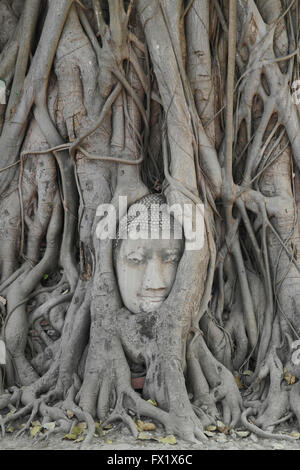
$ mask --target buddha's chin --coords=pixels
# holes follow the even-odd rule
[[[140,308],[141,312],[146,313],[151,313],[157,311],[163,303],[164,299],[158,300],[147,299],[143,299],[141,303],[140,304]]]

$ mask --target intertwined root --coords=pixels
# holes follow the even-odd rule
[[[151,418],[164,426],[166,434],[173,434],[178,436],[187,441],[193,442],[197,442],[198,439],[202,441],[207,439],[203,432],[203,426],[191,409],[187,411],[187,416],[179,416],[172,412],[166,412],[156,407],[149,402],[144,400],[140,395],[132,390],[128,389],[127,391],[121,393],[117,401],[115,409],[105,422],[104,425],[117,421],[123,421],[131,431],[134,437],[138,437],[138,432],[135,423],[128,413],[129,410],[135,414],[140,418],[141,416]]]
[[[75,420],[84,420],[88,426],[87,441],[93,437],[95,417],[107,417],[107,422],[121,420],[136,434],[136,427],[128,412],[148,416],[163,424],[167,433],[174,433],[191,441],[204,438],[202,428],[220,418],[231,428],[241,420],[245,426],[265,437],[277,436],[266,431],[290,415],[290,408],[300,422],[298,383],[286,388],[282,379],[283,365],[274,354],[265,359],[272,336],[274,314],[280,323],[281,333],[297,328],[299,307],[297,297],[298,284],[296,202],[292,156],[299,168],[299,116],[292,102],[288,83],[293,77],[293,63],[297,50],[285,57],[292,47],[295,25],[289,8],[280,20],[282,31],[278,39],[275,17],[263,19],[262,2],[238,1],[242,19],[241,45],[248,49],[247,58],[242,50],[238,51],[239,78],[236,85],[238,94],[233,142],[228,142],[236,151],[232,178],[221,144],[219,157],[202,124],[202,104],[206,109],[208,126],[217,125],[220,114],[200,100],[193,103],[207,76],[213,103],[215,94],[212,81],[211,52],[219,68],[219,52],[225,44],[220,33],[211,43],[204,17],[202,35],[207,34],[200,61],[191,39],[199,41],[193,17],[203,15],[200,10],[195,14],[190,1],[186,25],[187,54],[184,58],[180,46],[184,32],[178,20],[182,12],[168,1],[156,9],[156,2],[138,0],[135,4],[142,24],[127,26],[132,11],[125,12],[122,2],[109,1],[110,24],[105,24],[100,9],[96,18],[101,47],[82,7],[76,9],[73,0],[52,0],[41,33],[41,42],[35,51],[31,66],[27,67],[38,18],[38,0],[26,4],[22,33],[7,35],[8,46],[1,57],[9,81],[13,80],[5,123],[0,109],[2,167],[0,173],[0,187],[10,193],[1,200],[0,215],[7,229],[0,248],[2,276],[1,294],[8,298],[7,307],[0,303],[1,315],[6,316],[6,337],[12,358],[6,369],[9,384],[15,383],[13,363],[22,385],[34,384],[0,395],[0,409],[14,407],[18,410],[1,420],[2,433],[8,423],[30,415],[22,433],[36,416],[59,423],[54,432],[69,430]],[[92,380],[84,368],[90,322],[97,323],[100,313],[111,319],[108,303],[118,305],[116,284],[110,282],[107,266],[93,244],[91,235],[97,205],[110,200],[115,186],[113,201],[126,193],[132,202],[149,190],[141,182],[138,165],[152,153],[147,146],[156,133],[162,133],[158,140],[156,165],[160,157],[163,137],[164,176],[168,182],[170,193],[194,201],[202,194],[214,210],[213,193],[235,208],[237,217],[225,238],[218,217],[206,225],[209,248],[203,263],[195,270],[194,282],[186,283],[182,293],[188,292],[183,303],[175,302],[169,325],[182,321],[181,313],[192,316],[199,306],[209,256],[209,272],[200,312],[204,312],[213,294],[219,294],[214,317],[235,341],[234,358],[229,348],[211,353],[202,340],[194,343],[195,348],[187,351],[187,382],[194,401],[189,403],[182,370],[178,369],[182,409],[179,414],[172,391],[173,382],[164,375],[166,392],[153,380],[151,385],[161,409],[156,408],[131,389],[128,364],[118,367],[119,355],[112,367],[101,366],[105,351],[96,352]],[[69,292],[57,299],[42,302],[30,317],[53,356],[44,365],[40,379],[25,354],[28,332],[27,307],[40,282],[58,263],[63,269]],[[220,362],[223,351],[227,354],[225,365],[232,371],[242,367],[249,353],[249,343],[257,365],[253,380],[261,381],[259,387],[243,404],[233,376]],[[71,301],[65,321],[60,321],[61,342],[56,349],[37,323],[41,314],[48,320],[55,316],[54,303]],[[96,277],[94,297],[99,293],[99,311],[90,315],[90,297],[79,292],[75,233],[80,245],[80,279],[91,280],[100,264],[103,276]],[[221,323],[226,302],[228,281],[239,284],[239,302],[233,303],[227,326]],[[262,275],[262,294],[251,288],[250,276],[245,267],[246,253],[249,264]],[[217,14],[226,34],[226,21],[217,1],[211,13],[206,2],[207,16]],[[200,275],[197,305],[193,312],[185,306],[194,302],[190,293]],[[225,186],[234,186],[231,201],[221,194],[222,178]],[[255,309],[255,296],[267,299],[265,308]],[[213,291],[214,270],[219,270],[219,291]],[[155,93],[151,93],[151,60],[156,81]],[[220,229],[220,241],[211,235],[215,222]],[[153,105],[156,106],[155,131],[151,128]],[[232,258],[236,268],[226,270],[225,263]],[[166,47],[163,54],[158,42],[162,36]],[[191,67],[191,48],[198,67]],[[181,285],[192,267],[188,262]],[[18,269],[20,251],[26,258]],[[137,159],[128,161],[124,149]],[[73,421],[66,416],[66,409],[75,415]],[[202,169],[214,187],[207,186]],[[236,184],[241,166],[241,188]],[[167,131],[161,129],[160,118],[164,119]],[[282,14],[278,0],[274,11]],[[174,358],[168,355],[165,360],[168,366]],[[226,249],[216,253],[219,242]],[[79,381],[72,376],[75,371],[81,376]],[[46,253],[41,244],[46,236]],[[90,350],[99,345],[91,341]],[[117,171],[112,165],[123,164]],[[76,369],[80,361],[82,374]],[[34,105],[34,120],[30,112]],[[220,25],[213,15],[217,29]]]
[[[295,437],[290,436],[283,434],[277,434],[265,431],[261,429],[257,426],[251,422],[249,422],[248,417],[253,415],[256,411],[251,408],[247,408],[242,414],[241,418],[241,422],[246,428],[247,429],[260,437],[265,438],[277,439],[280,440],[295,441]]]
[[[210,424],[216,424],[217,419],[223,421],[228,428],[233,428],[237,425],[241,424],[254,433],[263,438],[269,438],[293,441],[293,437],[271,432],[276,424],[288,419],[292,416],[290,409],[298,416],[299,383],[294,384],[290,392],[279,387],[282,378],[279,374],[281,361],[269,355],[268,366],[263,369],[260,376],[261,380],[269,374],[273,374],[273,378],[265,400],[255,399],[255,394],[246,398],[244,411],[241,397],[232,374],[223,366],[214,359],[210,352],[202,357],[202,371],[210,363],[210,372],[206,380],[212,383],[215,379],[215,386],[211,388],[209,394],[205,393],[197,398],[183,410],[181,405],[177,410],[172,407],[167,411],[153,405],[153,401],[145,399],[130,387],[130,371],[125,373],[117,366],[112,375],[119,378],[108,383],[104,380],[99,382],[98,401],[102,394],[109,397],[115,396],[114,405],[109,411],[106,406],[106,415],[102,426],[121,421],[128,427],[134,437],[138,438],[138,429],[132,416],[150,418],[164,427],[166,434],[173,434],[187,441],[195,443],[206,439],[204,429]],[[84,444],[90,443],[95,433],[95,424],[93,415],[83,407],[90,407],[84,399],[83,406],[78,405],[81,395],[82,382],[77,375],[73,374],[72,384],[63,400],[61,391],[50,388],[49,392],[40,395],[38,399],[28,387],[24,390],[14,389],[2,396],[1,408],[13,407],[15,412],[7,415],[1,418],[1,430],[4,437],[6,427],[12,422],[28,416],[25,425],[17,434],[17,437],[28,430],[35,419],[41,419],[41,423],[56,422],[56,428],[35,437],[37,441],[48,438],[53,434],[62,432],[68,434],[76,422],[84,422],[88,425]],[[22,398],[26,397],[27,404],[15,411],[15,407]],[[211,359],[217,371],[217,375],[212,374],[212,366]],[[202,342],[201,348],[206,348]],[[181,414],[177,413],[180,408]]]
[[[217,381],[215,376],[211,380],[218,384],[205,399],[199,400],[192,405],[188,399],[186,389],[182,390],[183,395],[187,395],[185,400],[181,394],[176,394],[173,384],[177,374],[180,382],[184,379],[177,361],[171,361],[172,371],[170,376],[169,369],[161,368],[166,373],[164,386],[169,390],[167,394],[171,399],[167,408],[162,409],[153,405],[151,401],[145,399],[131,388],[131,374],[124,355],[120,350],[119,361],[103,361],[102,368],[98,366],[97,376],[104,379],[98,381],[98,388],[92,379],[90,384],[93,388],[93,394],[97,399],[98,404],[96,410],[98,417],[104,418],[104,424],[121,421],[129,428],[135,438],[139,434],[132,416],[143,417],[148,417],[163,425],[166,433],[176,435],[187,441],[194,442],[207,439],[203,431],[208,424],[213,424],[220,415],[215,404],[221,401],[223,408],[223,416],[228,424],[235,425],[237,421],[236,414],[239,409],[240,398],[236,394],[234,379],[224,367],[215,362],[219,368]],[[2,406],[7,406],[10,401],[16,404],[17,399],[23,398],[24,407],[15,413],[2,419],[1,423],[3,433],[7,424],[31,413],[24,427],[19,433],[23,433],[28,430],[32,421],[38,417],[42,417],[43,422],[49,420],[57,422],[58,426],[55,432],[64,431],[73,424],[65,413],[70,411],[76,420],[86,422],[88,429],[85,443],[90,442],[94,434],[95,430],[93,407],[91,393],[85,394],[91,389],[87,386],[85,377],[84,387],[77,374],[73,374],[72,383],[63,400],[63,391],[57,385],[57,371],[54,366],[52,371],[48,372],[48,381],[41,379],[39,386],[35,384],[19,392],[16,388],[12,395],[7,394],[3,400]],[[161,396],[161,392],[153,389],[154,397]],[[107,381],[108,368],[113,379]],[[238,400],[238,405],[234,404],[234,399]],[[115,396],[114,404],[111,400]],[[45,386],[49,389],[47,393]]]

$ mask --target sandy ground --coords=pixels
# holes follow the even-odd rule
[[[237,435],[227,435],[217,432],[204,443],[196,444],[189,444],[178,439],[175,445],[162,444],[153,440],[136,440],[123,425],[119,425],[105,432],[104,437],[95,437],[90,445],[84,445],[82,442],[78,443],[64,439],[62,435],[53,435],[46,441],[38,442],[33,438],[27,434],[16,438],[12,435],[7,434],[5,438],[0,439],[0,450],[78,450],[82,449],[87,450],[107,450],[111,451],[116,450],[166,450],[170,451],[185,450],[300,450],[300,439],[290,442],[282,440],[263,439],[251,434],[247,437],[240,437]],[[297,432],[296,426],[282,427],[276,430],[284,433]],[[161,432],[155,431],[148,434],[154,437],[163,435]]]

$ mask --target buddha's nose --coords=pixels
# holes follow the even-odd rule
[[[163,292],[167,288],[164,278],[161,264],[157,258],[154,258],[148,261],[144,275],[143,284],[143,288],[146,290],[153,290],[157,291],[161,290]]]

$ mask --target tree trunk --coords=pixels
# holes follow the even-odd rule
[[[221,419],[229,429],[240,423],[263,437],[292,438],[272,433],[277,422],[293,415],[300,423],[299,366],[294,354],[300,331],[300,246],[299,223],[300,117],[298,104],[289,87],[299,78],[299,2],[239,0],[135,0],[26,0],[0,0],[0,78],[6,82],[6,103],[0,103],[0,324],[1,328],[0,355],[0,405],[2,430],[12,420],[29,415],[24,432],[37,415],[45,422],[56,421],[54,432],[70,432],[76,420],[87,422],[86,443],[92,439],[98,419],[107,424],[122,420],[137,438],[136,417],[146,416],[170,433],[193,442],[206,439],[205,427]],[[184,246],[171,290],[158,309],[133,313],[127,306],[117,277],[114,236],[104,237],[104,227],[119,228],[128,210],[151,194],[162,194],[170,208],[174,203],[184,214],[187,206],[193,210],[189,217],[183,218]],[[191,251],[187,220],[203,232],[202,243]],[[4,415],[9,405],[19,408],[14,414]],[[195,216],[201,206],[201,227]]]

